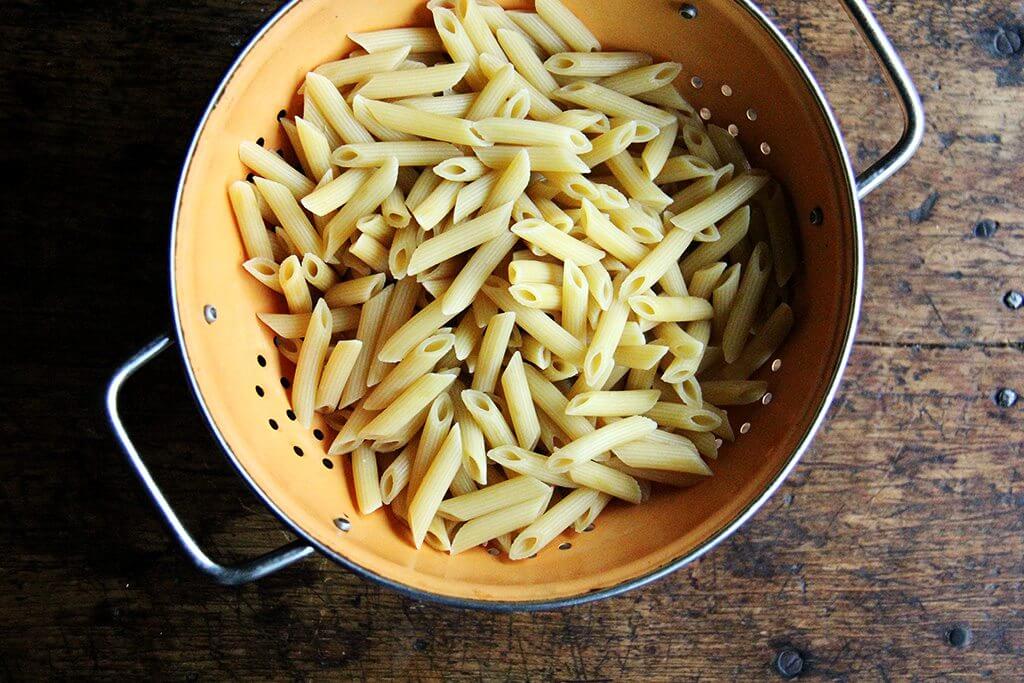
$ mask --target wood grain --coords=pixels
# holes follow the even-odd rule
[[[844,386],[816,443],[779,493],[747,526],[699,563],[622,598],[553,613],[492,615],[417,604],[316,558],[249,587],[217,588],[192,570],[166,537],[108,435],[100,407],[101,388],[115,365],[167,325],[166,252],[169,215],[178,166],[207,97],[248,35],[276,8],[266,1],[68,3],[11,0],[0,14],[0,36],[10,51],[0,65],[0,117],[9,140],[0,153],[15,173],[4,183],[6,286],[0,289],[8,359],[0,392],[0,680],[32,680],[45,677],[273,679],[372,679],[750,680],[772,676],[771,660],[782,647],[803,653],[805,678],[850,680],[967,677],[1016,678],[1024,650],[1024,483],[1024,402],[1002,409],[992,399],[1001,386],[1024,392],[1024,314],[1002,304],[1008,289],[1024,289],[1024,64],[1024,12],[1019,3],[883,0],[873,3],[922,90],[929,117],[925,146],[908,168],[865,201],[869,275],[861,330]],[[129,420],[170,497],[214,556],[225,559],[248,556],[286,541],[284,530],[241,485],[200,424],[176,360],[161,360],[128,390]],[[824,82],[858,166],[864,167],[896,139],[898,115],[877,70],[836,3],[773,2],[776,19]],[[958,624],[971,632],[965,647],[952,647],[946,636]],[[991,237],[975,237],[975,225],[985,218],[999,223]]]

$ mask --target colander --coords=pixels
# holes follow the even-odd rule
[[[917,92],[897,55],[863,0],[843,0],[844,7],[878,59],[901,104],[905,130],[895,147],[856,178],[834,116],[807,65],[768,18],[749,0],[698,0],[682,5],[672,0],[566,0],[608,47],[649,52],[685,65],[678,86],[704,117],[736,133],[755,166],[765,167],[788,188],[804,258],[791,292],[797,322],[790,339],[762,372],[774,399],[733,415],[741,433],[712,466],[716,475],[688,490],[657,490],[651,501],[639,506],[611,505],[588,534],[568,534],[533,559],[515,563],[480,550],[453,557],[426,547],[417,551],[387,514],[359,515],[346,461],[325,455],[331,432],[323,423],[306,430],[292,419],[286,387],[291,370],[283,369],[270,332],[256,321],[254,313],[280,304],[242,269],[243,249],[228,200],[228,182],[247,175],[236,154],[239,141],[264,137],[269,149],[284,147],[276,116],[291,106],[296,88],[309,70],[354,48],[344,37],[350,32],[430,23],[422,0],[297,0],[284,6],[252,39],[223,79],[200,123],[183,166],[172,222],[170,265],[175,334],[158,337],[127,362],[110,381],[106,401],[112,427],[137,475],[193,564],[223,584],[238,584],[260,578],[318,551],[354,572],[418,598],[456,605],[497,609],[548,609],[615,595],[670,573],[708,552],[754,514],[795,466],[825,416],[850,352],[858,317],[863,281],[863,238],[859,201],[908,161],[921,141],[924,118]],[[299,539],[256,559],[232,567],[216,563],[198,546],[161,492],[127,434],[118,412],[118,393],[126,380],[177,340],[198,406],[232,465],[266,504]]]

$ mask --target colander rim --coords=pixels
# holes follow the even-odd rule
[[[295,534],[323,555],[359,576],[411,598],[451,607],[497,612],[528,612],[560,609],[618,596],[656,581],[699,559],[737,531],[770,499],[797,465],[823,423],[838,390],[852,350],[860,315],[864,278],[864,239],[861,207],[856,192],[856,179],[851,160],[836,118],[820,85],[805,61],[777,26],[750,0],[733,0],[764,28],[796,68],[825,119],[842,162],[846,197],[852,210],[852,226],[854,230],[852,292],[840,355],[833,369],[828,388],[815,411],[815,417],[787,461],[764,490],[741,512],[695,548],[655,569],[607,588],[593,589],[583,594],[550,600],[514,601],[491,601],[457,597],[421,590],[378,574],[358,564],[324,545],[288,516],[250,476],[220,430],[203,396],[186,347],[177,293],[176,248],[181,205],[195,152],[209,119],[234,75],[253,49],[278,22],[303,0],[289,0],[260,27],[241,50],[220,81],[197,125],[185,156],[177,187],[171,219],[170,250],[170,292],[174,328],[190,388],[211,433],[232,465],[252,490],[279,520]]]

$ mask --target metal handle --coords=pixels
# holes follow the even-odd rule
[[[170,346],[174,342],[169,336],[162,336],[151,342],[125,363],[112,378],[106,391],[106,407],[111,426],[129,462],[172,533],[195,566],[222,585],[240,585],[262,578],[312,554],[314,549],[301,541],[295,541],[254,559],[234,565],[225,566],[212,561],[190,535],[153,478],[127,433],[118,411],[118,399],[122,386],[135,372]]]
[[[844,0],[844,8],[873,52],[889,83],[898,95],[904,120],[903,132],[896,145],[857,177],[858,198],[862,199],[895,173],[907,163],[920,146],[924,133],[925,117],[919,93],[898,54],[864,0]]]

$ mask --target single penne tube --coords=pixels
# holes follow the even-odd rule
[[[415,449],[414,445],[410,444],[403,448],[401,452],[387,467],[381,475],[379,483],[380,493],[383,503],[389,505],[405,490],[409,482],[412,462],[412,453]]]
[[[321,291],[327,291],[337,282],[338,278],[337,273],[328,265],[324,261],[314,254],[306,253],[301,260],[301,265],[303,276],[310,285]]]
[[[537,479],[529,476],[517,476],[510,479],[464,495],[447,499],[440,504],[438,514],[444,518],[459,521],[465,521],[507,508],[518,503],[537,498],[545,494],[550,487]]]
[[[371,174],[371,169],[350,169],[325,185],[302,198],[301,203],[305,208],[317,216],[323,217],[338,209],[352,199]]]
[[[558,286],[544,283],[525,283],[510,287],[510,294],[521,304],[530,308],[549,311],[562,311],[562,288]]]
[[[260,258],[251,258],[243,263],[243,268],[248,272],[257,280],[267,287],[279,293],[283,293],[279,276],[279,265],[271,258],[258,257]]]
[[[767,382],[748,380],[703,380],[701,384],[702,395],[705,401],[718,405],[730,406],[737,405],[745,405],[759,401],[767,392]]]
[[[603,213],[590,201],[585,198],[581,200],[582,212],[579,224],[588,238],[609,254],[631,267],[636,267],[649,253],[648,249],[621,230]]]
[[[682,64],[671,62],[655,64],[638,64],[628,70],[624,70],[608,76],[598,83],[602,86],[626,96],[636,96],[668,86],[678,77],[682,70]]]
[[[522,31],[541,47],[544,52],[549,55],[570,50],[570,47],[547,22],[536,13],[520,11],[508,11],[507,15]]]
[[[332,319],[326,302],[321,300],[313,310],[296,363],[296,370],[292,385],[292,393],[291,400],[296,419],[302,426],[310,428],[314,411],[316,394],[331,336]]]
[[[424,232],[420,229],[412,227],[398,231],[390,246],[388,261],[390,274],[395,278],[405,278],[408,264],[412,254],[421,242]]]
[[[426,231],[433,231],[454,208],[459,191],[463,187],[463,183],[451,180],[443,180],[435,188],[412,212],[420,228]]]
[[[501,378],[502,388],[517,441],[520,446],[528,450],[534,449],[540,438],[540,424],[530,392],[521,355],[517,350],[511,358]]]
[[[489,145],[488,141],[481,137],[474,128],[474,123],[463,119],[422,111],[396,104],[371,100],[366,100],[365,105],[372,116],[382,125],[392,130],[410,134],[429,139],[442,141],[460,145],[483,147]]]
[[[544,49],[538,44],[509,17],[507,12],[499,4],[478,3],[481,13],[490,28],[493,32],[500,28],[503,28],[520,32],[531,41],[531,45],[538,54],[544,54]]]
[[[581,341],[573,337],[562,327],[545,313],[521,305],[509,294],[507,284],[497,284],[492,279],[491,284],[485,284],[481,289],[500,309],[516,313],[516,322],[520,327],[553,353],[574,365],[582,365],[585,349]]]
[[[638,322],[632,321],[628,321],[624,327],[620,342],[620,346],[638,346],[646,344],[646,337]]]
[[[707,161],[693,155],[685,154],[668,159],[655,181],[660,185],[706,177],[714,174],[715,170]]]
[[[547,122],[568,127],[585,132],[598,135],[606,133],[612,129],[607,115],[603,113],[584,109],[574,109],[564,111]]]
[[[337,261],[337,253],[356,231],[357,221],[365,215],[375,212],[396,187],[398,167],[397,161],[392,157],[370,175],[354,197],[337,212],[324,229],[326,243],[323,252],[323,259],[329,263]]]
[[[770,276],[772,267],[770,248],[762,241],[755,248],[744,270],[722,338],[722,350],[726,362],[731,363],[738,359],[749,338],[751,328]]]
[[[505,64],[499,68],[491,78],[487,80],[487,85],[475,96],[472,105],[466,113],[465,118],[472,121],[479,121],[495,116],[504,102],[513,94],[516,81],[514,67],[510,64]]]
[[[673,433],[657,430],[645,438],[616,448],[614,452],[616,457],[628,466],[635,468],[673,471],[710,476],[712,472],[703,461],[696,447],[690,439]]]
[[[539,211],[542,218],[547,222],[563,232],[569,233],[574,228],[574,221],[563,209],[554,202],[548,199],[542,197],[532,198],[525,194],[526,199],[530,199]]]
[[[461,393],[465,388],[463,383],[457,381],[453,386],[454,422],[460,425],[463,456],[463,468],[475,482],[481,485],[488,485],[488,476],[486,454],[486,447],[483,433],[462,400]]]
[[[648,178],[653,182],[662,171],[672,151],[676,139],[677,129],[677,124],[673,123],[662,128],[657,137],[647,144],[641,156],[643,168]]]
[[[300,117],[296,117],[295,124],[299,145],[298,149],[302,150],[309,172],[316,178],[322,178],[330,169],[330,156],[331,150],[328,140],[319,127],[307,121]]]
[[[508,269],[509,282],[513,285],[531,282],[536,283],[559,284],[563,282],[563,266],[554,263],[532,260],[519,260],[510,262]]]
[[[337,343],[331,351],[317,387],[314,405],[316,412],[333,412],[337,407],[343,391],[363,345],[360,340],[345,340]]]
[[[463,93],[437,96],[422,96],[398,100],[396,103],[405,107],[438,115],[442,115],[460,118],[464,119],[475,99],[475,93]],[[360,95],[354,99],[360,99]]]
[[[552,98],[570,103],[584,108],[602,112],[612,116],[647,122],[659,128],[676,122],[676,118],[667,112],[597,84],[584,81],[577,81],[554,91],[551,95]]]
[[[641,485],[645,484],[649,486],[651,482],[663,484],[674,487],[681,488],[691,487],[703,481],[704,475],[700,475],[648,468],[640,468],[630,467],[616,457],[608,461],[607,466],[621,474],[627,475],[638,481]]]
[[[646,120],[638,120],[623,116],[610,118],[610,125],[614,128],[619,128],[633,122],[636,126],[636,132],[634,136],[633,143],[647,143],[653,140],[659,133],[660,127]],[[616,178],[614,182],[619,182]]]
[[[572,468],[569,472],[569,476],[577,485],[600,491],[625,501],[636,504],[642,502],[643,496],[640,484],[631,476],[600,463],[590,461],[580,464]]]
[[[558,147],[529,147],[507,146],[493,146],[491,147],[475,147],[474,151],[483,163],[493,169],[504,169],[511,164],[513,160],[521,150],[525,150],[529,157],[530,169],[535,172],[548,172],[581,173],[588,172],[589,168],[569,149]]]
[[[589,510],[603,494],[596,490],[581,488],[571,492],[523,530],[517,535],[509,551],[509,557],[514,560],[527,559],[545,547]]]
[[[776,283],[782,288],[788,283],[797,267],[798,257],[796,238],[786,203],[785,194],[780,183],[772,183],[764,194],[765,198],[762,204],[764,215],[768,229]]]
[[[293,167],[286,161],[276,154],[255,143],[245,141],[239,144],[239,160],[256,174],[267,180],[283,185],[297,199],[305,196],[314,190],[315,184],[301,172]]]
[[[578,52],[593,52],[602,50],[601,44],[594,35],[576,15],[558,0],[537,0],[535,4],[538,15],[574,50]]]
[[[547,465],[548,457],[535,453],[514,445],[509,445],[492,448],[487,454],[487,458],[509,471],[536,479],[548,485],[574,489],[579,486],[566,474],[553,472]]]
[[[504,445],[515,445],[516,441],[514,434],[494,400],[487,394],[479,391],[465,390],[461,394],[462,401],[479,427],[484,436],[486,442],[493,448]]]
[[[791,330],[794,322],[793,312],[788,304],[781,303],[761,326],[755,336],[749,340],[738,357],[734,362],[724,366],[715,376],[725,380],[738,380],[748,378],[762,366],[775,353]]]
[[[373,271],[380,272],[386,271],[388,266],[388,249],[372,236],[368,234],[360,234],[350,247],[348,253],[352,256],[367,264]]]
[[[454,317],[455,313],[450,315],[442,313],[441,300],[435,300],[402,325],[385,344],[378,354],[380,360],[387,363],[396,363],[403,360],[407,354]]]
[[[694,296],[677,297],[646,295],[642,295],[629,298],[629,306],[637,316],[643,319],[658,322],[674,322],[700,320],[710,320],[713,315],[713,307],[707,300]]]
[[[658,244],[664,237],[664,230],[662,222],[656,211],[634,200],[630,200],[625,208],[612,210],[608,212],[610,219],[614,225],[636,241],[642,244]]]
[[[682,260],[681,267],[684,276],[690,278],[698,271],[718,261],[728,253],[747,233],[750,223],[751,211],[749,205],[736,210],[719,225],[720,240],[704,243],[691,252]]]
[[[589,284],[582,270],[571,260],[566,262],[562,272],[561,289],[561,301],[562,325],[574,338],[585,339],[587,335],[587,305],[589,297]],[[510,277],[514,264],[510,264]]]
[[[302,114],[303,118],[315,125],[321,130],[327,138],[330,146],[333,149],[344,142],[328,121],[315,102],[310,93],[305,91],[305,84],[299,88],[303,97]]]
[[[478,63],[479,52],[472,40],[464,24],[451,8],[434,5],[431,10],[437,32],[446,52],[451,56],[453,62],[464,65],[466,69],[465,74],[466,81],[475,91],[483,88],[486,80],[482,73]],[[490,55],[500,63],[506,61],[503,56]]]
[[[427,530],[462,463],[461,434],[460,428],[457,424],[452,427],[437,453],[432,460],[417,490],[409,503],[408,515],[415,545],[419,548],[426,536]]]
[[[482,244],[508,231],[508,227],[511,216],[512,204],[508,203],[470,221],[460,224],[422,243],[413,254],[407,269],[407,275],[415,275],[452,258],[457,255]]]
[[[265,313],[256,313],[258,319],[266,325],[281,339],[297,339],[302,337],[308,324],[310,316],[310,312],[285,314]],[[360,316],[359,309],[352,307],[331,308],[331,335],[335,335],[356,329]]]
[[[393,70],[408,58],[411,49],[410,45],[405,45],[363,56],[353,57],[326,63],[316,68],[314,72],[326,78],[337,88],[356,83],[379,72]]]
[[[614,298],[614,293],[611,278],[608,272],[600,262],[584,266],[580,266],[588,282],[590,293],[592,298],[602,310],[607,310]]]
[[[340,407],[347,407],[363,397],[366,393],[368,372],[373,360],[371,355],[376,347],[379,335],[394,288],[393,284],[385,288],[363,305],[355,338],[364,343],[351,371],[339,404]]]
[[[571,399],[568,404],[566,411],[568,415],[576,415],[600,417],[613,417],[620,416],[625,417],[642,414],[653,408],[660,398],[660,392],[655,390],[644,390],[630,391],[594,391],[581,393]]]
[[[351,452],[365,441],[358,435],[365,426],[377,413],[360,406],[353,410],[349,416],[340,427],[336,436],[328,450],[328,455],[340,455]]]
[[[612,76],[635,68],[652,64],[653,58],[648,54],[636,52],[563,52],[550,57],[544,64],[548,71],[557,75],[587,78],[599,78]]]
[[[675,110],[671,113],[676,114],[679,125],[684,125],[698,115],[691,105],[679,92],[674,85],[668,84],[658,88],[637,94],[636,98],[644,102],[666,109]]]
[[[455,378],[452,374],[428,373],[413,382],[392,401],[385,409],[363,428],[360,436],[365,439],[377,439],[391,435],[397,432],[422,410],[432,403],[437,396],[448,388]]]
[[[708,198],[721,186],[730,181],[734,174],[734,168],[728,164],[716,170],[710,175],[698,178],[673,195],[673,202],[666,210],[671,214],[676,214],[691,208]]]
[[[604,257],[605,252],[590,246],[564,233],[542,220],[532,219],[518,222],[512,227],[512,231],[527,242],[564,261],[572,260],[582,267],[599,261]]]
[[[330,126],[345,143],[368,143],[373,142],[373,137],[356,118],[349,105],[341,95],[337,87],[332,84],[327,78],[315,73],[307,73],[305,84],[307,91]]]
[[[579,533],[593,530],[595,527],[595,521],[608,504],[612,500],[612,496],[599,491],[597,497],[591,505],[574,523],[574,530]]]
[[[390,371],[373,389],[363,402],[363,406],[370,410],[381,410],[390,404],[415,381],[429,372],[454,345],[455,337],[449,332],[440,332],[425,339],[397,364]]]
[[[636,135],[637,125],[635,121],[630,121],[601,135],[592,142],[592,150],[580,154],[580,158],[586,165],[592,169],[621,153],[625,152],[633,142]]]
[[[461,525],[452,540],[451,553],[455,555],[504,535],[509,534],[528,525],[539,517],[545,510],[553,492],[550,487],[545,487],[545,493],[540,496],[473,519]]]
[[[699,381],[694,376],[690,376],[677,383],[671,385],[676,394],[682,402],[686,405],[694,407],[702,407],[704,403]]]
[[[369,276],[341,282],[333,286],[323,296],[331,308],[363,304],[383,289],[387,277],[382,272]]]
[[[685,437],[691,441],[697,449],[701,456],[708,459],[716,460],[718,456],[718,445],[715,436],[710,432],[698,432],[682,431],[680,435]]]
[[[430,169],[424,169],[419,175],[407,194],[405,198],[406,206],[411,210],[417,207],[439,186],[443,179],[438,176]]]
[[[373,168],[381,166],[390,157],[394,157],[400,166],[433,166],[451,158],[462,156],[459,148],[446,142],[428,141],[418,141],[414,142],[378,142],[342,145],[332,152],[332,162],[338,166],[352,168]]]
[[[735,435],[729,420],[727,412],[723,409],[717,407],[706,400],[703,404],[703,409],[717,416],[720,420],[719,425],[711,432],[725,441],[731,442],[735,442]]]
[[[735,263],[727,269],[712,293],[712,303],[714,310],[714,314],[712,322],[713,335],[715,339],[721,339],[740,283],[742,269],[740,263]]]
[[[490,171],[477,157],[459,157],[453,159],[449,159],[434,167],[433,172],[443,179],[465,183],[471,182],[478,179]]]
[[[544,174],[549,183],[569,198],[577,201],[585,198],[593,202],[601,201],[600,191],[596,185],[580,173],[569,173],[549,172]]]
[[[666,274],[673,267],[678,263],[680,258],[693,241],[693,235],[684,231],[675,229],[666,234],[662,241],[643,258],[625,279],[620,287],[619,296],[631,298],[648,290]]]
[[[429,28],[397,28],[367,32],[356,32],[348,34],[349,39],[371,54],[407,47],[414,53],[444,52],[444,47],[435,29]]]
[[[650,179],[649,174],[644,171],[626,150],[606,160],[606,164],[622,185],[629,196],[645,205],[650,206],[660,211],[672,203],[672,198]],[[667,127],[667,129],[674,129],[674,122]]]
[[[712,195],[695,206],[682,212],[670,220],[675,227],[685,231],[696,232],[723,219],[745,203],[767,184],[769,177],[766,172],[755,169],[739,175]]]
[[[710,432],[719,427],[722,419],[716,414],[704,408],[695,408],[681,404],[662,401],[644,415],[664,427],[687,430],[694,432]]]
[[[394,99],[424,95],[452,88],[464,78],[469,70],[469,62],[459,62],[452,65],[441,65],[408,71],[397,71],[377,73],[355,91],[359,95],[372,99],[385,98]]]
[[[367,446],[361,445],[354,450],[351,457],[352,465],[353,481],[357,504],[360,514],[367,515],[380,508],[383,504],[378,473],[377,454]]]
[[[479,247],[454,279],[451,285],[442,298],[442,313],[454,315],[467,308],[473,301],[492,272],[514,247],[518,239],[515,234],[506,231],[493,238]]]
[[[270,236],[260,213],[255,191],[250,183],[243,181],[236,181],[229,187],[229,197],[238,225],[244,248],[249,259],[263,258],[273,260],[273,249],[271,245]]]
[[[585,355],[582,374],[591,386],[599,386],[607,380],[615,366],[614,357],[615,351],[620,345],[621,339],[630,310],[626,302],[615,298],[606,310],[601,312]]]
[[[301,265],[297,256],[291,255],[281,265],[278,272],[281,288],[287,303],[290,313],[310,313],[313,309],[312,302],[309,291],[309,287],[302,273]]]
[[[569,472],[580,465],[621,445],[644,437],[657,429],[657,423],[653,420],[636,414],[625,419],[610,423],[578,438],[554,452],[546,464],[554,472]]]
[[[642,345],[624,345],[617,348],[614,353],[614,359],[615,365],[624,367],[634,370],[650,370],[655,369],[660,361],[669,352],[669,347],[656,344],[646,344]]]
[[[258,176],[255,180],[256,186],[260,193],[267,201],[288,237],[302,253],[311,253],[318,254],[321,249],[319,235],[288,188],[281,184]]]
[[[530,147],[560,146],[569,148],[574,154],[582,154],[591,150],[593,146],[590,140],[581,132],[575,129],[546,122],[498,118],[488,118],[473,123],[473,130],[482,138],[493,143],[515,144]]]
[[[506,312],[494,315],[488,322],[482,341],[471,387],[474,391],[493,393],[495,388],[508,345],[512,330],[515,324],[515,313]]]

